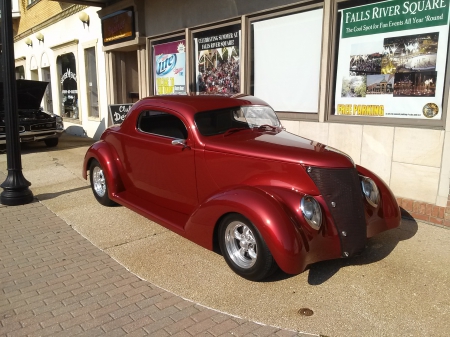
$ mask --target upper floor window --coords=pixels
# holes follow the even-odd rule
[[[41,0],[27,0],[27,5],[29,6],[33,5]]]

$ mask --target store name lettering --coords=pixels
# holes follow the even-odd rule
[[[72,70],[68,69],[67,68],[66,73],[63,74],[61,78],[61,83],[62,85],[64,81],[69,78],[69,79],[73,79],[76,83],[77,80],[76,75],[77,74],[70,71]]]
[[[338,104],[337,107],[337,114],[340,115],[350,115],[371,116],[384,116],[384,106],[382,105],[362,105],[342,104]]]
[[[357,12],[345,12],[345,24],[370,20],[373,19],[377,19],[399,15],[414,15],[421,12],[437,9],[442,9],[447,7],[448,0],[430,0],[424,1],[406,1],[401,5],[396,5],[384,7],[375,7],[370,10],[363,11]]]
[[[177,60],[177,58],[175,54],[170,55],[157,59],[156,72],[156,73],[159,77],[168,73],[175,67]]]
[[[239,32],[236,32],[232,33],[228,33],[215,36],[212,36],[204,38],[200,38],[199,37],[198,42],[201,46],[202,51],[203,50],[219,48],[231,47],[235,45],[235,41],[239,36]]]
[[[239,37],[239,32],[235,32],[233,33],[229,33],[216,36],[214,36],[203,38],[199,38],[198,41],[200,43],[207,43],[214,42],[231,39]]]

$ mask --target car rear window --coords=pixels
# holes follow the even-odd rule
[[[187,139],[187,130],[183,122],[176,116],[168,113],[156,111],[145,111],[140,114],[138,121],[138,129],[143,132],[148,133],[154,134],[167,137],[181,139]]]

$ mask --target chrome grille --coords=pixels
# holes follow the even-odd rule
[[[56,123],[54,122],[50,122],[46,123],[43,123],[31,125],[30,128],[31,131],[51,130],[56,128]]]
[[[326,202],[333,218],[341,240],[341,247],[343,256],[351,256],[360,252],[364,249],[367,235],[362,192],[357,171],[353,168],[347,169],[328,169],[311,167],[308,173],[311,178],[317,186],[319,190]]]

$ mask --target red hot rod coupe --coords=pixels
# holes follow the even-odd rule
[[[219,249],[232,270],[248,280],[260,280],[268,276],[278,267],[288,274],[302,273],[308,265],[323,260],[354,256],[364,250],[367,238],[400,225],[400,212],[395,197],[383,181],[372,172],[355,164],[349,156],[335,149],[285,131],[272,108],[262,100],[251,96],[174,95],[149,97],[134,104],[121,124],[110,127],[102,134],[101,139],[89,148],[84,159],[83,176],[87,180],[88,173],[95,198],[105,206],[121,204],[208,249]]]

